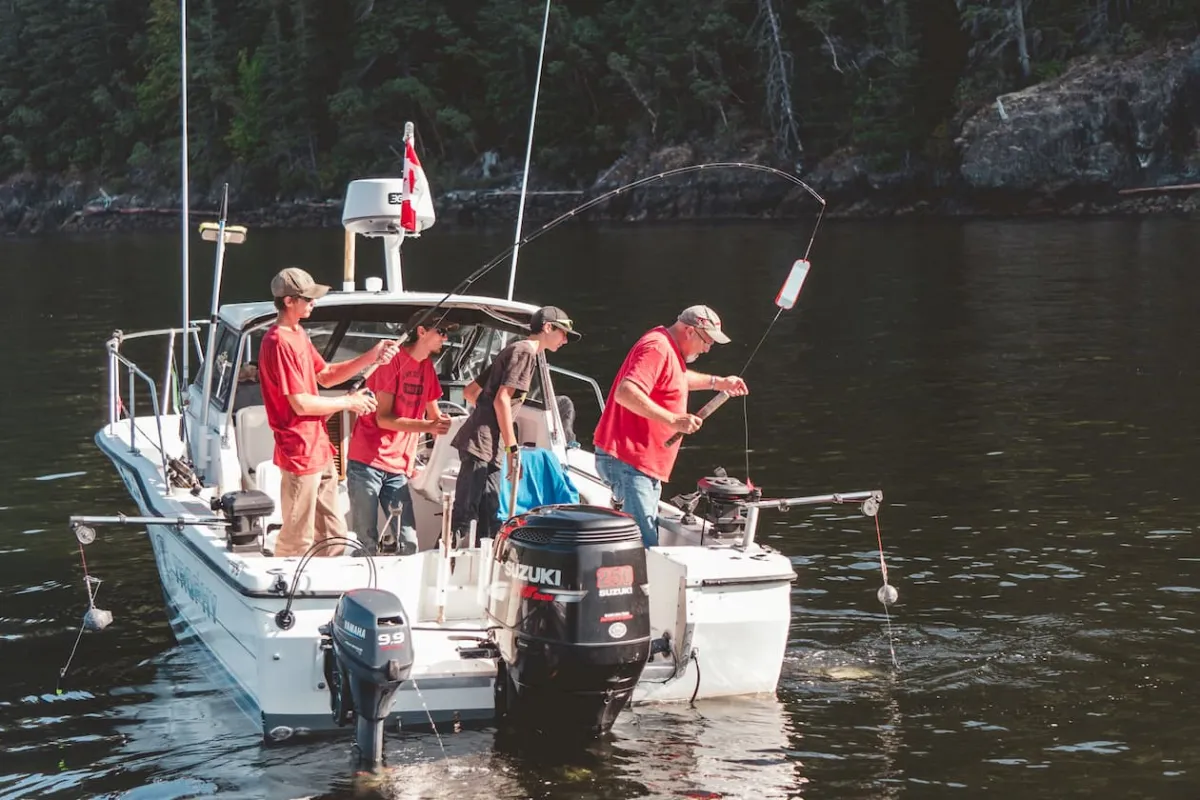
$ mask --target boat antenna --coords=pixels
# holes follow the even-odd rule
[[[190,343],[188,338],[189,324],[189,256],[188,247],[189,223],[188,84],[187,49],[187,0],[181,0],[180,13],[180,65],[181,87],[181,224],[182,336],[181,360],[182,383],[185,390],[189,383],[189,359],[188,354]]]
[[[551,0],[546,0],[541,40],[527,143],[517,217],[511,256],[510,274],[508,283],[507,298],[510,302],[513,298],[519,248],[521,244],[521,237],[531,159],[544,58],[546,46],[551,5]]]

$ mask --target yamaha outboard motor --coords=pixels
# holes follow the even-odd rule
[[[637,524],[631,517],[608,508],[579,505],[560,505],[540,508],[510,520],[499,532],[493,552],[491,595],[487,609],[501,657],[497,678],[497,712],[517,724],[557,735],[594,735],[608,730],[631,695],[649,655],[650,634],[645,551]]]
[[[410,627],[401,602],[393,593],[377,589],[354,589],[339,598],[332,622],[321,628],[321,633],[328,638],[325,669],[334,721],[339,725],[347,725],[353,718],[356,722],[356,744],[363,762],[375,765],[382,761],[383,727],[401,683],[409,677],[414,661]]]

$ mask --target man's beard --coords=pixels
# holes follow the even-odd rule
[[[698,358],[700,354],[699,353],[695,353],[685,357],[685,363],[690,364],[695,362]]]

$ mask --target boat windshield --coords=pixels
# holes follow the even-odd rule
[[[501,349],[516,338],[513,333],[482,324],[464,324],[451,331],[440,353],[433,356],[435,369],[448,399],[461,403],[461,389],[476,379]],[[337,344],[336,350],[329,361],[338,362],[359,356],[380,341],[395,338],[399,327],[393,323],[373,321],[355,321],[350,323]],[[331,323],[317,323],[308,328],[310,335],[318,349],[325,353],[333,327]],[[525,403],[541,405],[544,394],[539,373],[535,372]],[[321,333],[325,339],[318,340]]]

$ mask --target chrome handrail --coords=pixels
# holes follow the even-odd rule
[[[119,411],[123,403],[120,392],[121,366],[125,366],[128,376],[128,405],[124,407],[130,423],[129,453],[137,455],[136,378],[140,378],[148,387],[153,414],[157,431],[157,443],[150,443],[159,451],[164,479],[168,480],[169,461],[166,450],[162,424],[163,404],[160,404],[160,395],[174,413],[180,413],[181,393],[173,387],[177,372],[174,361],[177,335],[192,333],[195,344],[199,346],[199,328],[194,325],[187,329],[175,328],[166,328],[126,334],[118,329],[107,341],[105,345],[109,355],[108,398],[108,427],[111,435],[119,421]],[[160,390],[153,379],[135,363],[119,351],[125,341],[149,338],[162,335],[168,337],[166,362]]]
[[[551,364],[549,368],[552,372],[557,373],[580,380],[591,386],[595,395],[601,411],[602,412],[605,406],[605,397],[597,381],[589,376],[575,371]]]

